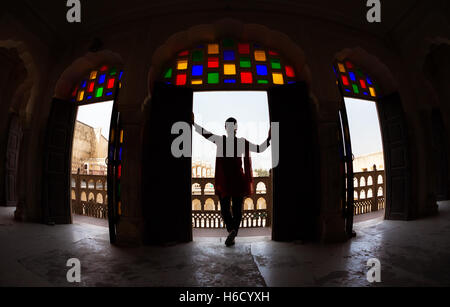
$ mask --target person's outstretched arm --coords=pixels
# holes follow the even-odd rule
[[[249,150],[252,152],[260,153],[265,151],[270,145],[271,137],[271,130],[269,130],[268,136],[266,140],[259,145],[254,144],[250,142],[249,143]]]
[[[195,131],[201,135],[208,140],[214,143],[221,137],[219,136],[214,134],[205,129],[199,125],[195,123],[194,118],[194,114],[192,114],[192,124],[194,125]]]

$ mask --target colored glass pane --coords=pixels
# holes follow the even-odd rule
[[[72,97],[76,96],[78,88],[75,88],[72,93]]]
[[[360,80],[360,84],[363,89],[366,89],[366,84],[364,80]]]
[[[250,48],[248,43],[239,43],[238,46],[238,52],[241,54],[249,54],[250,52]]]
[[[88,88],[88,92],[93,92],[95,84],[95,83],[93,80],[91,83],[90,81]]]
[[[356,77],[353,71],[352,73],[351,71],[347,74],[349,74],[351,80],[355,82],[356,82]]]
[[[219,73],[208,73],[208,83],[211,84],[218,84],[219,82]]]
[[[92,80],[96,78],[97,76],[97,71],[92,71],[90,74],[90,79]]]
[[[359,94],[359,89],[357,85],[354,84],[352,85],[354,93]]]
[[[264,76],[268,74],[267,67],[266,65],[258,65],[260,64],[256,65],[256,69],[257,75],[261,75]]]
[[[218,54],[219,52],[219,45],[217,44],[208,44],[208,54]]]
[[[203,73],[203,65],[193,65],[192,68],[192,75],[195,76],[201,76]]]
[[[369,90],[372,97],[376,97],[376,93],[374,88],[373,87],[369,87]]]
[[[100,69],[100,71],[105,71],[109,68],[106,66],[102,66]]]
[[[104,94],[107,96],[112,96],[113,92],[111,91],[107,92]]]
[[[252,73],[250,72],[241,72],[240,76],[241,78],[241,83],[245,84],[249,84],[253,83]]]
[[[269,83],[268,80],[257,80],[257,83],[260,84],[268,84]]]
[[[191,80],[191,84],[194,85],[201,85],[203,83],[201,79],[196,79],[198,80]]]
[[[112,75],[116,75],[117,71],[118,70],[114,67],[112,68],[111,69],[109,74]]]
[[[177,69],[180,70],[186,70],[188,66],[188,61],[186,60],[178,60],[177,63]]]
[[[177,55],[180,56],[188,56],[189,53],[188,50],[186,50],[181,52]]]
[[[240,60],[240,67],[245,68],[249,68],[251,67],[251,63],[250,58],[246,57],[241,57]]]
[[[193,61],[198,62],[203,61],[203,51],[199,50],[197,50],[193,52]]]
[[[119,142],[122,143],[123,143],[124,133],[123,129],[120,130],[120,135]]]
[[[217,57],[209,57],[208,60],[208,68],[218,68],[219,66],[219,58]]]
[[[115,80],[116,79],[113,78],[109,79],[107,84],[107,88],[110,89],[114,87]]]
[[[87,83],[87,81],[85,80],[83,80],[80,87],[83,88],[85,88]]]
[[[172,76],[172,68],[168,68],[170,69],[167,69],[164,75],[164,78],[171,78]]]
[[[103,87],[99,87],[96,92],[96,96],[97,98],[102,96],[103,94]]]
[[[121,177],[121,170],[122,168],[120,164],[118,167],[117,177],[118,177],[119,180]]]
[[[272,73],[273,81],[274,84],[284,84],[283,75],[280,73]]]
[[[78,98],[77,99],[78,101],[82,101],[84,97],[84,91],[83,90],[78,93]]]
[[[224,64],[224,74],[227,75],[235,75],[236,73],[236,69],[235,64]]]
[[[352,63],[348,61],[345,62],[347,63],[345,63],[348,69],[353,69],[353,67],[354,67]]]
[[[271,65],[272,69],[279,69],[281,68],[281,64],[279,59],[271,59]]]
[[[274,56],[278,56],[279,54],[277,52],[273,51],[270,50],[269,53],[269,55]]]
[[[290,66],[286,65],[285,68],[286,76],[290,78],[294,78],[295,76],[295,72],[292,66]]]
[[[88,95],[86,99],[89,100],[93,98],[92,94],[91,96],[90,94],[89,97]]]
[[[101,84],[103,84],[105,82],[106,76],[107,75],[104,74],[100,75],[100,76],[98,80],[98,83]]]
[[[255,60],[258,61],[266,61],[266,56],[265,51],[261,50],[257,50],[254,52]]]
[[[236,79],[224,79],[224,83],[236,83]]]
[[[176,77],[176,85],[178,86],[187,84],[186,83],[186,78],[187,80],[186,74],[178,74]]]
[[[343,85],[345,86],[349,86],[349,82],[347,77],[345,76],[341,76]]]
[[[345,73],[346,71],[346,70],[343,64],[342,63],[338,63],[338,68],[341,73]]]
[[[235,55],[234,51],[230,50],[227,50],[223,52],[224,60],[228,61],[232,61],[235,60]]]
[[[368,76],[366,79],[368,84],[370,85],[374,85],[373,84],[370,78]]]
[[[123,71],[120,71],[118,79],[121,80],[121,79],[123,75]]]

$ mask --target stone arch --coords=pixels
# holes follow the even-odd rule
[[[85,192],[83,191],[81,194],[80,200],[83,201],[87,201],[87,197]]]
[[[254,204],[252,199],[250,198],[246,198],[244,201],[244,210],[254,210]]]
[[[71,189],[71,200],[76,200],[76,195],[75,190]]]
[[[359,198],[358,192],[356,191],[354,191],[354,200],[358,200]]]
[[[379,187],[377,192],[377,196],[383,196],[383,187]]]
[[[371,188],[369,188],[367,192],[367,198],[372,198],[373,196],[373,192]]]
[[[96,185],[96,189],[99,190],[103,190],[103,184],[102,180],[97,180]]]
[[[213,184],[209,182],[205,184],[204,191],[204,195],[214,195],[215,193],[215,188]]]
[[[100,193],[98,193],[96,197],[96,202],[100,204],[103,204],[103,195]]]
[[[201,211],[201,201],[199,199],[195,199],[193,200],[192,201],[192,210],[195,211]]]
[[[207,198],[209,199],[206,199],[204,206],[204,210],[210,211],[214,211],[215,209],[215,204],[213,199],[211,198]]]
[[[360,179],[360,183],[359,186],[361,187],[366,186],[366,180],[364,176],[363,175]]]
[[[93,181],[92,179],[88,181],[88,188],[91,189],[95,189],[95,184],[94,179]]]
[[[382,175],[378,175],[377,182],[379,184],[383,184],[383,179]]]
[[[365,199],[366,197],[366,195],[365,190],[361,190],[360,193],[360,197],[358,198],[362,199]]]
[[[302,49],[285,34],[278,31],[272,30],[263,25],[255,24],[246,24],[235,19],[225,18],[211,24],[203,24],[194,26],[186,30],[178,32],[169,37],[154,53],[151,62],[151,66],[149,70],[148,79],[149,99],[151,96],[154,82],[158,79],[161,74],[165,64],[179,51],[200,42],[211,41],[215,41],[225,36],[232,37],[236,39],[249,40],[256,41],[265,46],[276,48],[284,57],[290,61],[297,73],[297,78],[311,85],[312,81],[310,70],[306,62],[306,58]]]
[[[367,186],[369,186],[373,185],[373,180],[372,176],[368,176],[367,181]]]
[[[257,208],[258,210],[262,210],[267,209],[267,203],[265,198],[264,197],[260,197],[259,199],[258,197],[257,204]]]
[[[192,194],[195,195],[200,195],[202,194],[202,190],[200,185],[199,183],[195,183],[193,184],[192,185]]]
[[[256,188],[256,194],[265,194],[267,193],[267,189],[265,183],[261,181],[257,183]]]
[[[95,197],[93,192],[90,192],[88,195],[88,201],[95,201]]]

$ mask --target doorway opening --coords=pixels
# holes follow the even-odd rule
[[[352,151],[353,181],[353,192],[354,214],[353,224],[373,219],[384,219],[385,212],[385,200],[384,196],[385,186],[385,168],[383,146],[379,119],[377,109],[376,102],[372,100],[365,100],[356,98],[344,97],[344,101],[348,120]]]
[[[233,116],[237,121],[237,138],[242,137],[254,144],[260,144],[266,140],[270,127],[267,91],[196,91],[193,96],[193,111],[196,123],[208,131],[219,136],[226,135],[225,124],[226,119]],[[221,210],[219,198],[215,193],[215,171],[216,145],[202,136],[194,130],[192,134],[192,223],[194,239],[202,237],[221,237],[227,235],[224,223],[221,216]],[[270,172],[272,165],[272,155],[270,149],[259,153],[251,152],[253,181],[253,194],[244,198],[242,219],[239,232],[240,237],[271,236],[272,182]]]
[[[86,223],[104,227],[108,227],[107,212],[108,193],[107,178],[107,162],[110,126],[114,100],[79,106],[78,105],[73,137],[71,161],[71,205],[72,221],[75,223]]]

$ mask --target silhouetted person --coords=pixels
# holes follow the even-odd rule
[[[236,236],[238,232],[242,217],[242,206],[244,197],[251,195],[253,192],[253,179],[250,152],[262,152],[266,150],[270,144],[270,131],[267,139],[260,145],[256,145],[243,138],[236,138],[237,124],[236,118],[228,118],[225,123],[225,127],[227,135],[219,136],[205,130],[194,122],[194,116],[192,113],[192,121],[196,131],[210,141],[216,144],[217,148],[215,166],[215,194],[219,196],[222,217],[229,234],[225,242],[227,246],[233,245]],[[242,166],[242,155],[244,162],[244,169]]]

